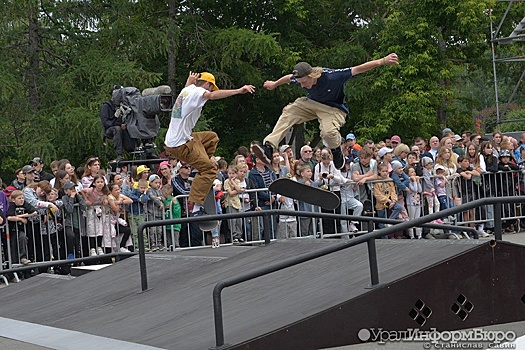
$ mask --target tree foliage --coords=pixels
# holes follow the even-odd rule
[[[169,83],[175,95],[181,89],[190,71],[211,71],[221,88],[235,88],[249,83],[258,87],[255,96],[244,95],[208,103],[197,128],[215,130],[221,139],[219,153],[229,159],[237,147],[256,139],[260,140],[271,130],[283,107],[305,92],[294,86],[282,86],[272,92],[262,89],[264,80],[274,80],[289,72],[296,62],[302,60],[315,65],[334,68],[348,67],[395,52],[400,56],[400,66],[380,67],[350,80],[346,87],[350,114],[342,133],[353,131],[361,138],[379,139],[396,133],[408,138],[418,135],[427,137],[437,132],[445,125],[458,130],[473,128],[472,115],[494,106],[493,80],[489,42],[489,9],[494,8],[494,19],[505,11],[504,5],[491,0],[399,0],[395,1],[381,0],[235,0],[224,2],[205,0],[134,1],[126,0],[18,0],[0,2],[0,111],[3,121],[0,125],[0,169],[4,177],[12,178],[12,171],[37,154],[47,161],[66,157],[79,166],[91,155],[101,155],[102,131],[98,115],[101,103],[110,97],[111,87],[116,84],[143,88]],[[498,79],[503,94],[511,95],[510,84],[523,68],[516,64],[501,66]],[[501,55],[521,55],[522,48],[516,45],[497,48]],[[311,139],[318,134],[317,122],[305,125],[306,136]],[[523,12],[513,8],[508,16],[520,21]],[[169,122],[169,115],[161,118],[163,136]],[[502,26],[502,33],[513,29],[510,21]],[[518,90],[516,97],[520,105],[524,97]],[[157,144],[163,145],[160,135]]]

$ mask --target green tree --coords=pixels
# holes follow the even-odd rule
[[[427,137],[446,126],[464,125],[464,118],[452,108],[457,97],[453,88],[456,80],[462,72],[462,67],[477,64],[473,58],[479,56],[486,48],[488,32],[484,31],[488,20],[485,10],[493,5],[493,1],[464,1],[458,2],[450,0],[434,1],[418,1],[400,0],[392,7],[379,34],[378,40],[379,46],[376,57],[392,51],[397,52],[400,58],[400,65],[394,68],[384,69],[368,76],[367,107],[362,111],[360,132],[375,139],[386,134],[398,133],[408,137],[419,135]]]

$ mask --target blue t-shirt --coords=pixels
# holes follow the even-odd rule
[[[348,114],[348,107],[345,101],[344,86],[347,80],[351,78],[352,76],[351,68],[335,69],[323,68],[323,71],[320,77],[318,78],[316,84],[311,89],[307,89],[307,97],[313,100],[326,105],[338,108]],[[291,76],[291,82],[300,86],[295,77]]]

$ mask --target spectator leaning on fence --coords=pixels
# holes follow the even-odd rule
[[[421,196],[422,188],[419,176],[417,176],[414,168],[408,168],[408,172],[407,174],[410,180],[409,186],[410,192],[407,196],[406,200],[406,204],[409,217],[410,220],[414,220],[420,217],[421,211]],[[423,228],[419,227],[408,229],[410,239],[415,239],[413,238],[422,239],[422,229]]]
[[[179,202],[173,195],[173,188],[170,184],[166,184],[162,186],[162,192],[165,199],[164,203],[165,215],[166,220],[181,218],[181,207]],[[171,248],[172,251],[175,248],[180,248],[179,237],[180,239],[181,224],[175,224],[171,225],[166,225],[166,247]]]
[[[386,218],[387,216],[387,210],[391,210],[390,219],[397,219],[403,208],[397,201],[397,191],[394,182],[390,178],[386,164],[380,164],[378,167],[378,180],[383,180],[374,183],[373,187],[373,191],[375,199],[375,208],[379,217]],[[384,224],[380,224],[379,227],[384,227]]]
[[[26,231],[29,218],[38,215],[34,207],[25,201],[25,197],[23,192],[19,190],[14,190],[10,196],[11,204],[8,209],[6,214],[9,225],[9,229],[11,240],[11,262],[16,262],[18,261],[25,266],[31,262],[28,258],[28,241]]]
[[[130,239],[131,230],[127,222],[123,219],[124,211],[124,205],[128,205],[133,202],[130,198],[122,194],[120,185],[117,183],[112,183],[108,186],[109,190],[108,199],[110,210],[111,219],[116,231],[118,240],[117,241],[119,252],[131,252],[127,247],[132,247],[132,243]],[[108,248],[106,248],[106,252],[108,252]]]
[[[362,202],[367,199],[371,200],[370,188],[368,182],[377,179],[377,161],[374,159],[372,159],[373,155],[373,151],[368,148],[364,148],[358,153],[359,161],[356,163],[351,163],[350,170],[352,174],[352,180],[359,185],[359,200]],[[389,152],[390,154],[393,152]]]
[[[422,190],[429,215],[439,211],[439,203],[434,185],[434,181],[432,177],[432,173],[434,166],[434,162],[431,157],[422,157],[421,163],[423,167],[422,186]]]

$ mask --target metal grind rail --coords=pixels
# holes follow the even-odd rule
[[[371,273],[371,285],[376,287],[379,283],[379,276],[375,243],[375,239],[395,232],[422,225],[445,216],[454,215],[458,213],[484,205],[494,205],[495,240],[502,240],[502,205],[510,203],[525,203],[525,196],[513,197],[485,198],[468,203],[432,214],[410,221],[401,223],[365,234],[346,241],[297,256],[279,262],[228,278],[216,284],[213,291],[213,302],[215,327],[216,345],[215,349],[219,349],[225,347],[224,336],[224,327],[222,313],[222,301],[221,294],[223,289],[229,287],[308,261],[333,253],[367,242],[369,255],[369,262]],[[372,221],[370,217],[366,221]]]

